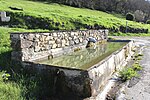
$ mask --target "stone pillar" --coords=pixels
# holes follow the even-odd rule
[[[2,11],[4,12],[0,12],[1,20],[3,22],[9,22],[10,21],[10,17],[8,17],[6,16],[6,12]]]

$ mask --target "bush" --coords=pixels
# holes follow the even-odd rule
[[[127,13],[126,17],[126,21],[127,20],[133,21],[134,19],[134,15],[130,13]]]
[[[134,63],[136,64],[132,64],[134,65],[132,66],[135,71],[139,71],[143,69],[142,68],[139,64],[140,63]]]
[[[122,80],[123,81],[129,80],[133,77],[137,76],[138,75],[136,71],[135,70],[131,68],[126,68],[128,69],[125,69],[121,71],[120,72],[120,77]]]
[[[146,23],[149,24],[150,24],[150,20],[147,20]]]

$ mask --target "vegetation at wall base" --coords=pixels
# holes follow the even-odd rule
[[[134,69],[130,68],[126,68],[128,69],[124,69],[121,71],[120,71],[119,75],[120,73],[120,79],[121,77],[122,81],[130,80],[132,77],[136,77],[137,75],[137,73]]]
[[[135,54],[133,58],[134,62],[131,67],[126,67],[122,70],[119,72],[120,77],[122,81],[125,81],[130,80],[134,77],[139,77],[138,71],[141,71],[142,69],[142,67],[139,63],[139,59],[138,58],[144,55],[142,54]],[[141,59],[140,58],[140,60],[141,60]]]

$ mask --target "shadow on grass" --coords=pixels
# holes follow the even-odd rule
[[[9,82],[14,82],[18,84],[20,86],[17,88],[21,88],[22,95],[21,96],[27,100],[60,100],[55,97],[54,96],[55,93],[53,93],[53,87],[50,87],[54,84],[50,81],[47,80],[52,77],[44,73],[40,74],[36,72],[28,70],[22,67],[20,63],[15,61],[11,60],[11,51],[9,51],[7,52],[1,53],[0,56],[0,68],[1,68],[0,70],[4,70],[8,72],[6,73],[10,73],[11,77],[9,80],[11,81]]]

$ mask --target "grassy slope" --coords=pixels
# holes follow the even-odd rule
[[[34,2],[25,0],[1,0],[0,3],[0,11],[6,10],[4,11],[19,12],[10,9],[9,6],[23,8],[23,13],[26,13],[24,14],[29,15],[37,17],[46,17],[55,21],[61,22],[62,20],[67,22],[68,21],[73,20],[78,21],[84,24],[94,25],[96,23],[100,25],[102,25],[108,28],[114,27],[118,27],[121,25],[125,26],[126,24],[126,20],[123,18],[118,18],[114,16],[116,15],[112,15],[104,12],[92,10],[87,9],[83,9],[66,6],[62,5],[54,4],[50,4],[38,2]],[[128,25],[132,27],[142,28],[146,28],[150,29],[150,25],[143,24],[135,22],[129,21],[128,20]],[[69,25],[69,27],[74,27],[73,25]]]

